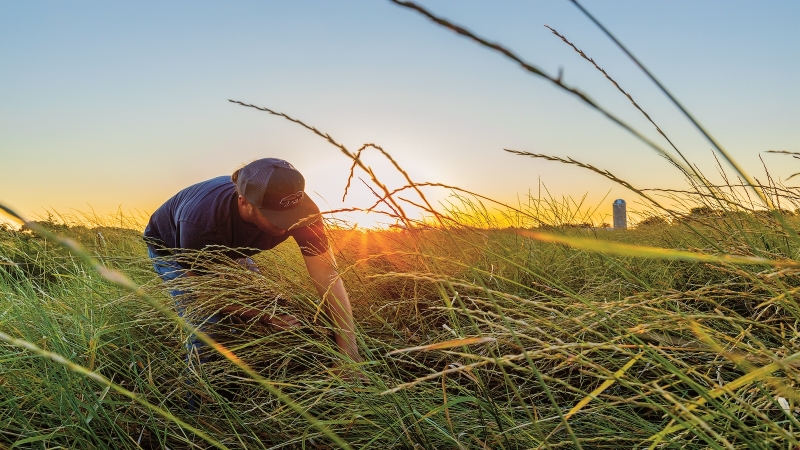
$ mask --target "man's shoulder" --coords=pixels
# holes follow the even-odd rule
[[[231,206],[235,198],[235,187],[229,176],[221,176],[200,182],[183,189],[165,202],[152,214],[144,233],[147,238],[168,248],[195,248],[186,243],[195,238],[199,241],[219,241],[218,235],[227,235],[224,230],[230,227],[230,216]]]
[[[184,189],[182,192],[191,191],[210,191],[221,188],[228,188],[235,189],[235,186],[231,180],[230,176],[219,176],[203,181],[199,182]]]
[[[309,225],[290,230],[289,232],[298,244],[303,255],[308,256],[315,256],[322,253],[327,250],[329,246],[327,238],[325,234],[325,229],[324,222],[320,219]]]
[[[182,190],[175,198],[176,219],[196,222],[199,218],[208,219],[215,215],[218,220],[222,216],[227,216],[229,212],[231,199],[236,189],[229,176],[221,176],[197,183]]]

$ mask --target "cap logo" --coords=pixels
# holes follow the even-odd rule
[[[287,208],[296,204],[301,201],[304,195],[304,191],[299,191],[289,195],[281,199],[279,203],[282,207]]]

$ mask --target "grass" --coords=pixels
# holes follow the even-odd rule
[[[256,256],[261,275],[234,264],[217,263],[211,275],[180,279],[166,285],[154,274],[137,226],[118,216],[112,224],[50,219],[26,225],[27,230],[0,228],[0,445],[24,448],[506,448],[798,448],[800,444],[800,305],[798,190],[770,179],[759,183],[733,164],[735,174],[716,185],[683,158],[676,160],[652,141],[644,143],[667,157],[688,180],[687,190],[663,192],[634,187],[607,171],[567,158],[513,151],[518,154],[577,166],[613,180],[638,195],[649,209],[638,227],[624,232],[589,226],[594,210],[577,200],[533,196],[519,206],[499,205],[480,195],[436,183],[416,183],[380,145],[366,144],[353,153],[325,132],[268,108],[237,102],[295,122],[322,137],[353,161],[353,168],[366,172],[380,198],[373,207],[403,223],[404,230],[357,230],[331,223],[330,239],[352,302],[364,362],[335,373],[328,368],[341,359],[297,250],[290,242]],[[304,328],[275,334],[255,323],[224,323],[203,336],[219,356],[204,365],[186,365],[184,343],[190,330],[175,313],[169,289],[192,290],[198,298],[189,312],[198,318],[237,302],[298,316]],[[611,116],[587,97],[500,47],[409,2],[395,2],[500,53]],[[381,152],[404,176],[409,185],[395,189],[383,184],[359,156],[366,150]],[[425,197],[421,187],[450,189],[450,201],[436,210]],[[427,210],[431,219],[423,224],[404,215],[409,204]],[[186,408],[189,394],[202,400],[198,411]]]
[[[317,310],[315,294],[290,243],[256,257],[264,276],[228,264],[217,267],[218,276],[191,279],[193,290],[203,293],[200,308],[214,308],[230,302],[255,303],[295,314],[307,325],[302,332],[275,334],[251,324],[228,324],[240,332],[221,337],[223,344],[312,416],[317,423],[356,448],[399,447],[415,448],[645,447],[663,438],[660,447],[792,447],[798,445],[797,395],[799,342],[798,269],[721,261],[669,260],[615,255],[527,238],[519,229],[451,228],[409,232],[332,229],[331,236],[353,304],[366,363],[358,368],[368,380],[341,380],[326,370],[339,357]],[[226,358],[213,361],[190,373],[185,370],[183,343],[186,334],[148,301],[102,278],[54,242],[33,233],[7,230],[2,235],[2,332],[66,359],[62,362],[9,341],[2,348],[2,438],[8,445],[90,447],[224,446],[231,448],[287,447],[328,448],[330,440]],[[74,239],[105,265],[125,272],[163,307],[172,305],[164,287],[152,272],[138,231],[124,229],[44,226]],[[724,213],[696,226],[704,236],[692,236],[681,223],[664,223],[623,232],[565,227],[536,228],[561,238],[630,243],[697,252],[729,218]],[[737,253],[786,258],[775,251],[782,241],[770,216],[752,215],[745,231],[763,245]],[[203,397],[203,405],[197,414],[185,409],[188,389]],[[106,386],[70,365],[78,365],[109,380]],[[720,234],[719,247],[735,248],[729,234]],[[179,419],[206,435],[206,441],[173,419]],[[134,401],[115,387],[134,393]]]

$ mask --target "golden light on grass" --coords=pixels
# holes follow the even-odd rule
[[[673,260],[696,261],[726,264],[742,264],[763,265],[784,268],[800,268],[800,263],[792,260],[773,260],[757,257],[730,255],[713,255],[663,248],[617,243],[605,240],[576,237],[523,230],[515,230],[519,235],[543,242],[563,244],[578,249],[594,251],[623,256]]]
[[[387,151],[371,142],[352,152],[327,133],[285,114],[242,102],[234,102],[290,120],[322,138],[352,162],[348,185],[357,171],[368,178],[377,203],[349,209],[395,220],[401,230],[359,230],[345,224],[329,231],[342,277],[353,301],[364,363],[343,362],[297,249],[288,243],[254,256],[263,272],[254,273],[207,250],[181,252],[176,258],[205,261],[208,274],[164,283],[154,273],[139,232],[110,227],[25,222],[28,232],[0,228],[0,341],[1,389],[10,406],[0,414],[0,447],[32,444],[172,448],[207,446],[247,448],[290,446],[314,448],[630,448],[668,444],[684,448],[794,448],[800,445],[797,409],[800,374],[800,262],[800,214],[800,189],[773,180],[756,186],[734,165],[739,181],[718,185],[678,164],[690,183],[686,191],[667,193],[672,205],[600,168],[565,157],[513,151],[519,155],[573,166],[616,182],[646,202],[660,220],[624,232],[594,228],[582,202],[535,198],[516,206],[495,202],[477,193],[436,182],[415,182]],[[302,329],[270,334],[257,323],[220,322],[212,333],[201,332],[185,317],[206,318],[230,304],[257,305],[265,311],[296,314]],[[396,2],[502,55],[599,111],[664,155],[663,150],[578,91],[507,50],[406,0]],[[397,170],[406,186],[390,187],[360,158],[365,151],[376,152]],[[185,339],[192,333],[220,357],[187,370]],[[169,290],[192,291],[192,311],[178,316]],[[422,189],[440,189],[452,195],[446,208],[434,209]],[[199,411],[190,411],[185,402],[189,391],[204,399]],[[431,219],[408,218],[414,207]]]

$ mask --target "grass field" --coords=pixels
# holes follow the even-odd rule
[[[635,228],[623,231],[590,226],[591,212],[574,209],[574,203],[534,197],[515,209],[453,187],[426,183],[453,193],[448,207],[434,211],[422,194],[413,202],[431,217],[424,225],[407,218],[402,209],[417,186],[384,150],[373,143],[351,152],[327,134],[277,111],[255,107],[305,126],[353,160],[353,170],[362,170],[404,230],[358,230],[331,222],[330,240],[352,302],[363,363],[346,362],[342,371],[330,370],[341,359],[294,242],[255,256],[261,275],[232,263],[213,266],[213,275],[184,278],[166,285],[154,273],[140,234],[144,224],[126,218],[27,222],[26,229],[0,228],[0,447],[48,448],[431,448],[480,449],[623,448],[800,449],[800,283],[799,188],[752,180],[689,115],[733,173],[722,186],[709,181],[681,154],[676,158],[574,90],[508,51],[414,5],[396,0],[447,28],[492,49],[575,96],[667,158],[688,182],[686,191],[655,194],[630,185],[604,170],[567,158],[521,152],[516,154],[578,166],[625,186],[651,209]],[[209,331],[219,356],[207,364],[186,366],[185,343],[191,328],[175,314],[170,289],[192,290],[196,298],[191,314],[201,317],[228,304],[245,304],[296,315],[304,325],[297,331],[273,333],[257,324],[229,322]],[[363,150],[383,152],[410,184],[400,192],[387,188],[359,158]],[[201,400],[198,411],[188,409],[189,395]]]
[[[79,242],[87,253],[108,268],[119,270],[143,288],[137,294],[108,280],[54,240],[33,232],[6,230],[0,234],[0,312],[2,316],[0,443],[25,447],[112,448],[210,446],[234,448],[331,448],[348,444],[355,448],[686,448],[795,448],[799,442],[800,312],[795,295],[800,285],[794,217],[708,209],[673,221],[658,221],[627,231],[560,226],[493,229],[479,226],[474,203],[448,214],[454,219],[471,217],[470,225],[407,231],[330,230],[340,270],[351,295],[365,362],[343,379],[327,370],[339,357],[318,312],[316,296],[293,242],[256,256],[264,275],[254,274],[234,264],[216,266],[217,275],[190,279],[204,311],[234,302],[257,303],[295,314],[307,325],[299,332],[274,334],[253,324],[227,324],[217,337],[247,365],[244,369],[224,357],[187,371],[183,343],[187,333],[163,312],[173,306],[167,289],[153,273],[138,230],[39,223],[45,229]],[[679,250],[665,259],[622,254],[647,250],[643,246]],[[752,262],[699,260],[724,254],[752,258]],[[186,410],[189,389],[202,399],[199,411]],[[586,249],[586,241],[607,246],[603,252]],[[564,240],[546,243],[538,233]]]

